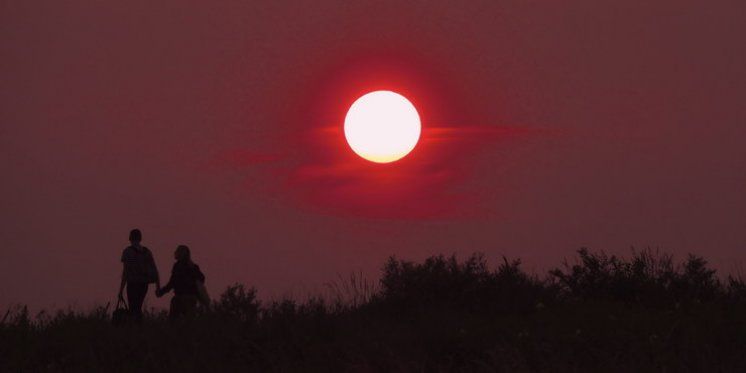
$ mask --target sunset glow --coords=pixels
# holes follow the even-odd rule
[[[397,93],[389,91],[375,91],[362,96],[353,103],[347,113],[344,125],[345,138],[354,152],[366,160],[378,163],[388,163],[401,159],[413,150],[419,139],[421,131],[421,124],[419,115],[413,104],[405,97]]]

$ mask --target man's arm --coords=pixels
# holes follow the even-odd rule
[[[118,295],[119,298],[123,298],[123,291],[125,287],[126,283],[126,276],[125,267],[123,263],[123,268],[121,278],[120,286],[119,290]]]
[[[159,272],[153,256],[151,251],[149,253],[151,264],[149,265],[151,265],[155,273],[155,277],[156,291],[160,289],[161,289],[160,283]]]

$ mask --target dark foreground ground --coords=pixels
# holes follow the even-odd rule
[[[581,251],[576,264],[562,266],[543,277],[530,276],[521,271],[518,262],[507,262],[491,271],[479,255],[459,263],[453,258],[433,257],[421,264],[391,260],[385,265],[380,286],[373,287],[355,275],[330,287],[333,296],[322,300],[260,304],[254,298],[255,292],[238,285],[230,288],[197,318],[170,323],[164,313],[150,314],[143,325],[112,326],[105,307],[85,313],[69,311],[30,317],[21,307],[10,310],[0,325],[0,371],[417,371],[593,371],[746,372],[746,286],[738,279],[717,277],[701,258],[691,257],[676,265],[670,257],[648,251],[633,253],[629,260]]]

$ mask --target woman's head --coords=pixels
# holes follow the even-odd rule
[[[190,251],[187,245],[179,245],[176,249],[174,253],[174,256],[177,261],[187,261],[187,262],[191,261]]]
[[[142,234],[140,230],[138,229],[132,229],[129,234],[129,241],[133,244],[138,244],[141,242],[142,238]]]

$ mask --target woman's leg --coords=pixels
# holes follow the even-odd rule
[[[170,302],[169,318],[171,321],[176,320],[179,316],[180,312],[179,301],[179,296],[175,295],[176,296],[173,296]]]
[[[130,312],[134,320],[138,323],[142,321],[143,314],[142,313],[142,307],[148,288],[148,283],[127,283],[127,294]]]
[[[185,316],[191,317],[195,316],[196,312],[196,308],[198,300],[196,296],[185,296],[183,301],[184,313]]]
[[[172,299],[170,305],[170,309],[169,316],[171,320],[175,320],[184,316],[190,317],[194,315],[196,310],[197,299],[195,296],[183,295],[175,295]]]

